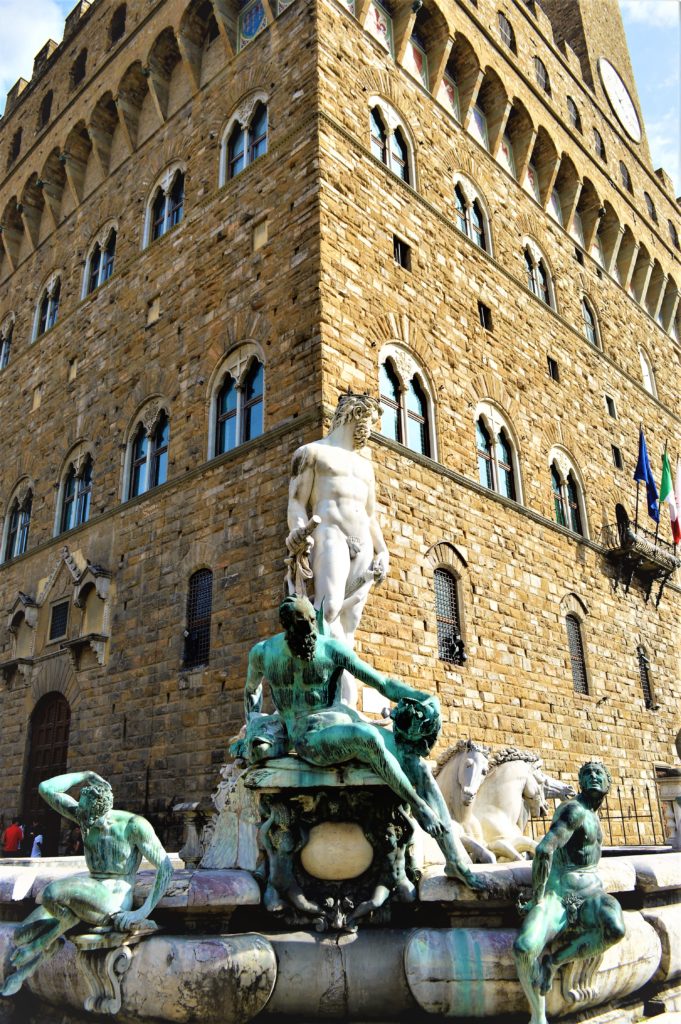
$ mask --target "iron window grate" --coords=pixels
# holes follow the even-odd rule
[[[208,664],[210,652],[210,629],[211,625],[213,573],[210,569],[201,569],[190,577],[187,604],[184,655],[184,667],[193,668]]]
[[[644,699],[645,706],[648,710],[653,708],[653,698],[650,677],[650,664],[644,648],[638,646],[637,651],[640,681]]]
[[[52,606],[51,615],[49,637],[50,641],[58,639],[65,636],[67,631],[69,604],[70,602],[66,601]]]
[[[583,645],[579,620],[576,616],[571,614],[566,616],[566,625],[573,680],[573,685],[575,692],[588,695],[588,689],[586,667]]]
[[[438,654],[438,659],[462,665],[465,660],[464,646],[461,634],[461,623],[458,594],[457,581],[453,574],[444,569],[436,569],[434,575],[436,620],[437,624]]]

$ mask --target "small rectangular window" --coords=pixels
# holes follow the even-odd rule
[[[623,460],[621,450],[616,445],[612,445],[612,451],[613,463],[616,468],[621,470],[623,467]]]
[[[480,301],[478,301],[478,313],[481,326],[488,331],[492,331],[492,315],[491,310],[487,305]]]
[[[580,265],[584,266],[584,255],[581,249],[575,246],[574,253],[574,258]]]
[[[411,271],[411,247],[397,235],[393,235],[393,253],[395,261],[401,268]]]
[[[616,419],[617,417],[616,408],[614,399],[610,396],[606,394],[605,397],[606,405],[608,413],[612,418]]]
[[[68,600],[54,605],[51,610],[51,616],[49,634],[49,640],[52,641],[62,638],[66,636],[68,620],[69,604]]]
[[[559,371],[559,367],[557,362],[552,356],[547,356],[547,366],[548,374],[551,379],[555,381],[559,381],[560,377]]]

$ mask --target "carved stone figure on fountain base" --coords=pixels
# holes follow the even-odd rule
[[[611,785],[610,773],[601,762],[588,762],[579,771],[580,792],[577,797],[560,805],[554,815],[550,829],[535,851],[532,876],[532,900],[520,910],[527,914],[514,945],[514,951],[519,979],[531,1008],[530,1024],[547,1024],[545,1002],[557,971],[566,965],[595,958],[624,937],[625,929],[621,908],[614,898],[605,892],[597,871],[601,853],[602,834],[597,813]]]
[[[53,810],[78,824],[82,832],[85,859],[89,874],[78,874],[50,882],[42,892],[42,903],[14,932],[15,949],[11,957],[13,970],[5,980],[2,995],[9,996],[15,994],[27,978],[57,950],[60,936],[80,925],[88,926],[90,931],[128,933],[153,931],[157,927],[147,918],[166,890],[173,874],[172,865],[149,822],[140,816],[113,808],[113,795],[109,783],[94,772],[86,771],[62,775],[40,783],[39,792]],[[154,884],[144,904],[138,910],[132,910],[134,880],[143,856],[158,869]],[[77,802],[67,791],[77,786],[82,786]]]

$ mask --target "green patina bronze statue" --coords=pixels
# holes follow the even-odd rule
[[[420,826],[435,838],[445,856],[445,873],[478,890],[486,884],[468,869],[469,858],[454,833],[446,804],[422,756],[430,751],[441,728],[438,698],[376,672],[341,641],[319,632],[316,614],[307,598],[290,596],[283,601],[278,612],[285,632],[256,644],[250,652],[245,694],[246,731],[233,747],[233,752],[254,761],[287,753],[291,748],[312,766],[336,766],[354,760],[369,766],[411,809]],[[367,721],[354,709],[341,702],[339,680],[344,670],[398,704],[391,714],[394,724],[393,732]],[[262,716],[263,678],[267,680],[278,715]]]
[[[596,957],[623,938],[625,929],[621,908],[614,898],[605,892],[597,871],[601,853],[602,834],[597,813],[613,781],[606,767],[601,762],[588,762],[579,771],[580,794],[557,807],[550,829],[538,846],[534,855],[532,875],[533,886],[532,901],[520,909],[527,913],[514,947],[518,976],[531,1008],[530,1024],[546,1024],[545,999],[559,968],[574,961]]]
[[[2,995],[9,996],[18,992],[22,984],[58,947],[58,939],[67,931],[83,923],[96,931],[130,932],[155,929],[148,916],[166,891],[173,873],[172,865],[152,827],[144,818],[129,812],[113,809],[113,796],[110,784],[94,772],[86,771],[63,775],[41,782],[39,793],[55,811],[78,824],[82,832],[85,859],[89,874],[78,874],[50,882],[42,892],[42,903],[16,930],[14,936],[15,949],[11,957],[13,969],[5,981]],[[132,911],[134,880],[143,856],[158,869],[154,884],[145,902],[136,910]],[[82,786],[78,802],[67,793],[76,786]]]

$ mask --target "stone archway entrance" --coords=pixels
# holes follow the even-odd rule
[[[25,782],[23,807],[24,827],[30,830],[33,819],[38,818],[43,830],[43,855],[52,856],[57,854],[61,819],[59,815],[49,809],[38,793],[39,783],[45,779],[64,773],[67,766],[69,731],[71,714],[69,702],[61,693],[53,691],[46,694],[38,701],[30,719],[28,769]]]

